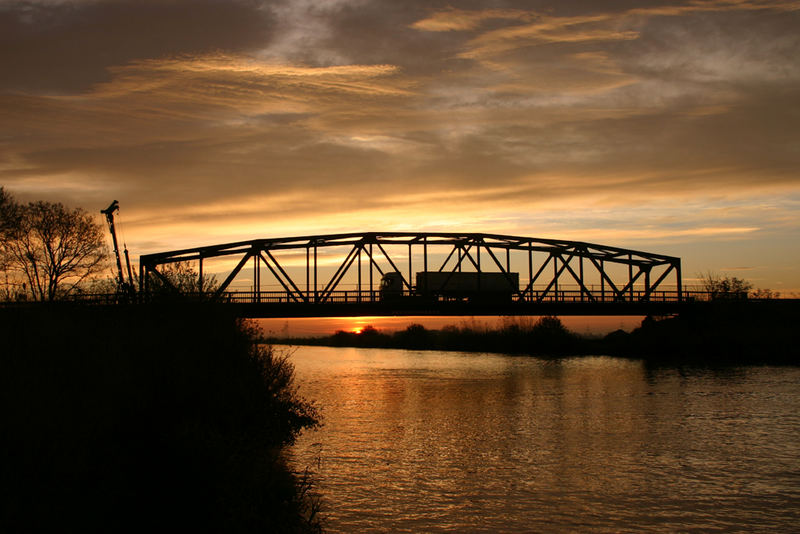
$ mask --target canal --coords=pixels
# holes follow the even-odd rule
[[[604,357],[549,359],[449,352],[317,347],[275,347],[290,352],[302,396],[316,401],[325,425],[302,436],[292,450],[294,467],[312,471],[329,532],[501,532],[751,530],[792,531],[800,525],[800,369],[779,367],[689,368],[649,368],[643,361]]]

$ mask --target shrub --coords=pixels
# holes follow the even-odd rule
[[[151,306],[100,311],[64,305],[3,311],[0,333],[7,344],[0,358],[0,390],[3,430],[0,452],[5,460],[0,468],[0,531],[103,531],[168,529],[237,532],[301,532],[319,529],[314,516],[315,506],[305,498],[303,486],[284,461],[283,450],[304,429],[319,423],[313,406],[298,396],[289,360],[253,343],[254,329],[215,307]]]

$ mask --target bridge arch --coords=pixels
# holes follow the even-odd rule
[[[279,302],[313,304],[340,302],[375,302],[380,300],[379,282],[388,272],[399,278],[404,296],[419,296],[414,274],[425,273],[476,273],[479,287],[482,275],[506,277],[510,284],[517,282],[510,292],[511,302],[536,303],[566,301],[589,302],[680,302],[683,296],[680,258],[665,255],[586,242],[479,233],[433,232],[367,232],[267,238],[149,254],[140,257],[140,290],[147,295],[154,279],[171,284],[162,267],[179,262],[197,262],[198,287],[203,288],[204,268],[213,259],[228,258],[229,265],[220,273],[221,282],[214,295],[242,302]],[[233,284],[244,276],[251,283],[247,290],[237,290]],[[263,285],[269,278],[277,291],[265,290]],[[253,264],[251,276],[243,273],[249,261]],[[439,300],[451,297],[438,295]]]

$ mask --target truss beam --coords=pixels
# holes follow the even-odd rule
[[[355,284],[358,302],[379,299],[374,272],[382,277],[391,272],[398,273],[404,291],[413,296],[415,289],[413,265],[421,266],[426,273],[430,264],[437,272],[450,272],[450,278],[463,271],[502,273],[508,282],[513,284],[520,272],[527,281],[512,294],[514,300],[532,302],[561,299],[569,287],[575,287],[573,298],[592,302],[605,301],[609,295],[613,301],[645,301],[670,290],[681,301],[680,258],[659,254],[592,243],[494,234],[442,232],[367,232],[261,239],[170,251],[140,256],[140,288],[144,293],[152,289],[148,279],[157,279],[162,285],[171,286],[168,265],[181,262],[196,263],[199,271],[198,282],[209,275],[213,259],[239,256],[232,269],[215,273],[224,279],[215,292],[216,297],[229,291],[250,257],[255,258],[253,290],[260,298],[262,289],[261,261],[268,268],[263,272],[269,284],[281,286],[286,301],[309,304],[330,302],[343,286]],[[295,250],[305,258],[303,266],[282,259],[280,252]],[[390,255],[387,249],[402,245],[409,251]],[[303,290],[294,282],[304,277],[306,282]],[[368,270],[366,292],[362,261]],[[482,253],[488,254],[489,260],[481,263]],[[399,269],[399,265],[408,265],[408,272]],[[551,264],[552,274],[544,275]]]

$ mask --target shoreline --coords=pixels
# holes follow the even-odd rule
[[[411,324],[404,330],[386,333],[368,326],[360,334],[340,330],[329,336],[292,338],[273,336],[261,338],[262,343],[313,346],[317,346],[484,352],[550,358],[601,355],[640,359],[653,363],[688,365],[800,365],[800,334],[796,326],[800,321],[800,306],[783,307],[778,314],[755,313],[733,303],[721,303],[709,313],[684,315],[666,318],[645,317],[640,326],[629,332],[617,330],[604,336],[594,337],[573,332],[566,328],[557,317],[543,317],[534,323],[516,318],[495,329],[475,329],[467,327],[447,326],[440,329],[428,329],[418,324]]]

